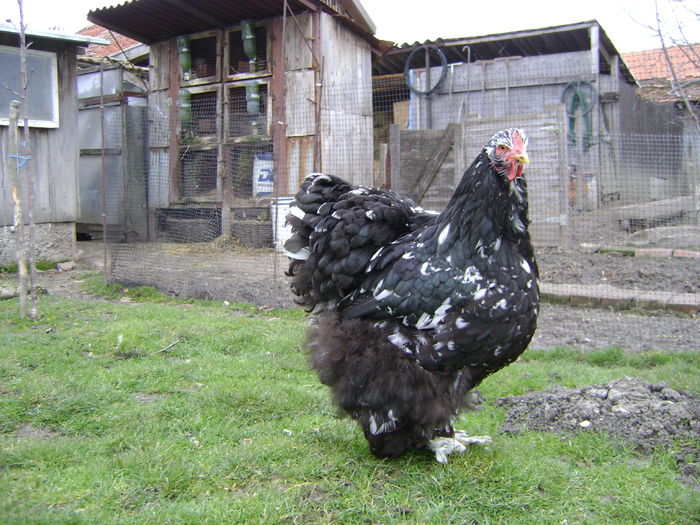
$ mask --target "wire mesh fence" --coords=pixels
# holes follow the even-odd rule
[[[119,159],[106,150],[108,278],[127,284],[149,284],[177,294],[283,306],[292,304],[284,274],[288,261],[280,250],[287,233],[284,218],[289,202],[305,175],[315,170],[338,175],[354,183],[389,188],[410,197],[426,209],[443,209],[466,168],[493,134],[506,127],[521,127],[528,133],[530,164],[526,172],[530,199],[530,229],[537,247],[543,285],[556,285],[575,294],[581,285],[613,287],[620,290],[661,290],[678,294],[700,292],[700,265],[695,257],[700,250],[700,142],[697,129],[671,105],[663,111],[636,98],[633,85],[613,102],[602,83],[563,81],[564,75],[541,56],[536,63],[457,64],[439,86],[426,95],[410,89],[402,75],[382,77],[363,83],[313,82],[313,76],[288,80],[283,100],[274,99],[269,77],[237,82],[204,84],[181,90],[175,108],[166,91],[150,93],[147,105],[127,106],[123,119],[112,119],[104,112],[105,144],[120,143]],[[411,78],[414,84],[425,88],[424,72],[415,71]]]

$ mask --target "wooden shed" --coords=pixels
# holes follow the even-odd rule
[[[565,240],[571,210],[587,210],[629,202],[645,202],[689,191],[691,181],[683,175],[675,149],[668,144],[681,140],[678,122],[671,109],[648,103],[637,94],[638,84],[600,24],[596,20],[567,25],[475,37],[444,40],[395,47],[373,66],[375,90],[389,89],[398,80],[412,84],[402,98],[385,107],[396,127],[388,133],[392,172],[388,174],[394,188],[414,195],[428,208],[442,208],[465,166],[477,153],[490,132],[507,127],[524,127],[531,137],[532,164],[527,172],[531,198],[530,212],[534,239],[543,244],[559,244]],[[427,143],[419,137],[433,135]],[[428,68],[423,57],[427,51]]]
[[[270,203],[294,193],[305,174],[321,170],[341,175],[357,183],[372,183],[372,116],[371,81],[372,52],[381,44],[373,37],[374,27],[358,0],[267,0],[259,2],[226,2],[222,0],[205,0],[191,4],[158,0],[140,0],[91,12],[87,17],[95,23],[150,45],[148,208],[154,237],[182,241],[205,240],[232,233],[253,244],[270,245]],[[260,231],[245,232],[245,227],[267,221]],[[353,85],[354,97],[346,97],[348,85]]]
[[[73,257],[75,249],[75,226],[78,210],[78,106],[76,86],[76,55],[79,49],[91,43],[106,43],[106,41],[88,36],[28,31],[26,35],[28,69],[31,73],[28,89],[29,120],[31,143],[31,159],[19,170],[24,203],[28,203],[26,182],[28,170],[32,170],[35,182],[33,216],[36,226],[37,259],[64,260]],[[16,99],[21,86],[20,77],[19,32],[14,26],[0,25],[0,145],[3,160],[7,153],[8,121],[10,100]],[[9,177],[4,160],[0,165],[0,265],[15,261],[16,234],[12,226],[14,209]],[[20,112],[20,122],[26,116]]]

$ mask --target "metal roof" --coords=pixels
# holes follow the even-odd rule
[[[50,31],[36,31],[28,28],[25,32],[25,38],[30,39],[35,39],[54,40],[77,45],[98,44],[106,45],[110,43],[103,39],[84,35],[68,34],[61,33]],[[19,35],[19,29],[12,25],[0,23],[0,33]]]
[[[607,35],[597,21],[593,20],[572,24],[482,36],[448,39],[440,39],[424,42],[441,48],[449,63],[485,60],[491,60],[502,57],[515,56],[530,56],[590,50],[590,37],[589,30],[593,27],[599,27],[599,40],[602,54],[611,57],[619,54]],[[373,65],[373,75],[381,75],[403,73],[405,64],[409,54],[424,44],[416,42],[396,45]],[[620,61],[621,70],[627,81],[634,83],[634,79],[624,62]]]
[[[284,0],[199,0],[195,2],[188,0],[132,0],[119,5],[92,10],[88,14],[88,19],[92,22],[144,43],[151,44],[177,36],[235,25],[243,20],[250,19],[256,20],[283,16]],[[310,10],[323,9],[343,18],[368,37],[374,34],[374,25],[365,12],[358,0],[287,0],[288,7],[294,14]]]

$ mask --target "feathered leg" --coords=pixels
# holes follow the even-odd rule
[[[398,457],[411,448],[428,448],[434,452],[438,461],[444,464],[449,453],[464,452],[469,444],[491,442],[489,437],[470,437],[464,432],[453,430],[451,424],[469,387],[468,378],[452,373],[426,370],[409,354],[400,350],[388,337],[394,330],[384,324],[361,320],[344,320],[336,313],[325,313],[309,330],[307,345],[313,366],[322,382],[331,388],[336,404],[359,422],[373,454],[380,457]]]

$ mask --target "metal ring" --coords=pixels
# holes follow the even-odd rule
[[[423,45],[413,50],[408,57],[405,64],[404,71],[405,81],[409,89],[413,92],[420,95],[426,95],[430,94],[438,88],[446,76],[447,72],[447,58],[440,48],[432,44],[423,44]],[[439,78],[435,85],[426,90],[421,90],[417,88],[411,83],[410,74],[410,69],[411,61],[416,53],[421,50],[427,50],[434,50],[437,54],[440,60],[441,73]]]

